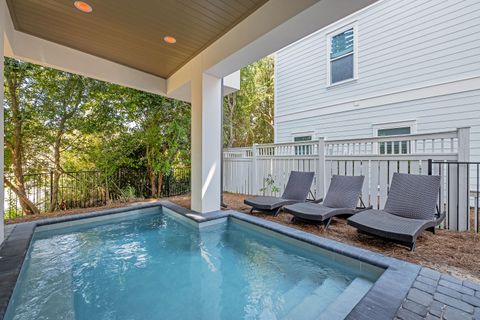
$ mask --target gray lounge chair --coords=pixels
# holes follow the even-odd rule
[[[280,198],[277,197],[263,196],[252,198],[248,198],[244,200],[244,203],[252,207],[250,213],[254,210],[273,212],[272,213],[276,216],[285,204],[286,205],[306,201],[308,195],[313,181],[314,172],[304,172],[292,171],[290,175],[284,192]]]
[[[330,186],[323,202],[321,200],[314,203],[299,203],[285,206],[284,211],[293,215],[292,221],[299,221],[317,224],[323,224],[327,229],[333,217],[340,215],[352,215],[362,210],[367,210],[360,198],[364,180],[364,176],[347,176],[333,175],[331,181]],[[360,199],[362,207],[356,207]]]
[[[356,214],[348,219],[348,224],[357,228],[359,231],[389,239],[402,244],[409,246],[412,251],[415,249],[417,238],[425,229],[435,233],[435,227],[439,225],[445,218],[445,213],[440,213],[436,205],[440,186],[440,176],[435,176],[415,175],[395,173],[392,180],[389,194],[385,206],[384,210],[369,210]]]

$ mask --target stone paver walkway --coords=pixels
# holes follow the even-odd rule
[[[444,274],[438,272],[428,268],[422,268],[400,309],[398,310],[397,319],[407,320],[426,319],[434,320],[439,319],[449,320],[458,319],[471,319],[480,320],[480,285],[469,281],[463,281],[457,278]]]

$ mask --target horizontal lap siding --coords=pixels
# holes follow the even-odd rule
[[[292,142],[292,133],[300,131],[313,131],[317,137],[322,136],[327,139],[346,139],[354,137],[365,137],[372,136],[373,132],[372,124],[385,122],[407,120],[416,120],[418,133],[453,130],[460,127],[471,126],[471,152],[472,160],[480,161],[480,90],[416,100],[349,111],[329,114],[278,123],[276,141],[281,142]]]
[[[412,89],[480,76],[480,1],[476,0],[433,0],[429,1],[407,0],[385,0],[354,16],[352,20],[358,23],[358,39],[359,79],[355,82],[340,86],[327,88],[326,67],[327,62],[326,43],[326,34],[343,24],[336,25],[332,30],[327,28],[281,50],[276,55],[276,117],[304,110],[316,109],[321,110],[334,104],[399,91]],[[291,137],[287,139],[288,132],[283,131],[286,124],[277,121],[277,141],[291,141]],[[370,136],[372,131],[359,128],[351,130],[357,134]],[[430,110],[430,114],[444,114],[443,111]],[[377,122],[388,121],[375,114]],[[417,102],[411,102],[418,108],[424,108]],[[428,130],[421,127],[419,122],[419,130]],[[308,119],[305,124],[314,120]]]

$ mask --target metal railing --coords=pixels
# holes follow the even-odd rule
[[[119,169],[113,175],[107,176],[99,171],[63,172],[59,178],[57,197],[57,206],[53,210],[64,210],[103,206],[111,202],[122,202],[134,199],[152,198],[151,182],[146,172],[137,170]],[[52,204],[54,200],[54,172],[44,172],[42,173],[28,174],[23,176],[26,196],[38,209],[42,213],[52,211]],[[166,197],[190,193],[190,168],[176,167],[170,174],[163,177],[160,188],[160,192],[155,193],[161,197]],[[25,215],[22,209],[19,197],[15,194],[13,190],[5,186],[5,204],[4,219],[10,219]],[[154,183],[158,184],[157,178]]]

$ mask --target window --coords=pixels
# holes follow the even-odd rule
[[[393,141],[391,142],[381,142],[379,145],[379,154],[409,154],[409,141]],[[378,129],[377,134],[378,137],[387,136],[406,135],[411,134],[411,127],[410,126],[406,127],[402,127],[382,129]]]
[[[308,155],[312,154],[312,145],[310,144],[307,144],[303,145],[295,146],[294,151],[296,156],[297,155]],[[307,142],[312,140],[312,136],[310,135],[307,135],[303,136],[298,136],[294,137],[294,142]]]
[[[356,78],[356,49],[355,28],[351,26],[338,33],[336,33],[328,37],[329,47],[329,84],[331,85],[351,80]]]

